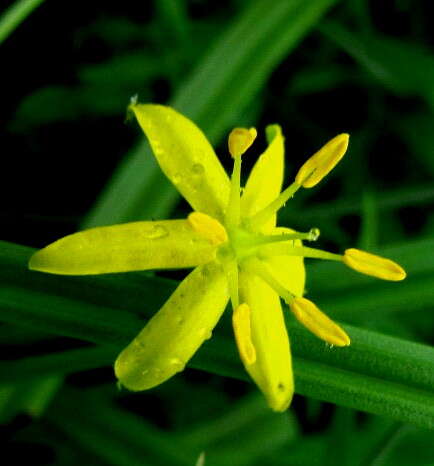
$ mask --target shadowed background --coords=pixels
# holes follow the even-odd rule
[[[336,360],[289,322],[300,378],[298,393],[289,412],[279,416],[268,411],[253,386],[236,378],[240,372],[227,314],[216,331],[223,338],[188,370],[153,391],[137,394],[117,393],[110,363],[139,323],[156,311],[182,273],[131,274],[88,281],[39,278],[24,271],[29,250],[13,244],[37,248],[84,227],[136,220],[186,216],[190,209],[159,172],[136,122],[127,120],[126,108],[131,97],[138,94],[140,102],[169,103],[195,121],[212,141],[225,168],[231,169],[225,138],[232,127],[254,125],[260,134],[242,167],[246,174],[265,146],[264,127],[279,122],[286,137],[286,179],[289,184],[301,163],[331,137],[341,132],[351,133],[349,152],[338,166],[316,189],[301,191],[280,214],[280,223],[301,230],[319,226],[322,234],[317,246],[337,252],[353,245],[399,259],[410,272],[407,282],[392,286],[357,277],[329,264],[308,263],[308,293],[328,313],[345,323],[427,346],[433,343],[434,113],[433,4],[427,0],[350,1],[254,0],[169,0],[138,2],[60,2],[44,0],[0,43],[1,71],[0,151],[2,155],[0,220],[2,226],[0,312],[0,341],[5,359],[0,384],[0,417],[4,426],[4,451],[12,454],[8,464],[25,464],[23,445],[33,454],[32,464],[193,465],[201,451],[206,451],[206,465],[329,465],[397,465],[434,463],[431,423],[422,419],[414,405],[401,407],[407,416],[332,394],[321,395],[308,385],[304,361],[315,355],[315,361],[361,372],[368,387],[372,376],[400,385],[386,393],[384,402],[414,382],[414,390],[428,390],[420,396],[421,413],[425,402],[427,420],[434,405],[433,385],[423,373],[433,354],[408,346],[415,361],[397,359],[377,374],[374,369],[390,346],[399,350],[398,340],[368,347],[365,365]],[[58,318],[59,309],[67,314],[68,300],[75,301],[77,321]],[[221,349],[228,352],[227,361],[216,360]],[[15,4],[1,2],[0,14]],[[106,318],[111,332],[97,326]],[[84,328],[87,314],[96,321]]]

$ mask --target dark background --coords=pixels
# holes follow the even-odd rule
[[[1,71],[0,151],[2,159],[0,182],[2,240],[38,248],[77,230],[127,152],[142,136],[135,122],[126,120],[126,108],[131,97],[137,93],[141,102],[167,103],[173,99],[181,84],[196,68],[211,46],[250,2],[246,0],[207,1],[187,0],[180,2],[182,21],[174,20],[164,7],[172,2],[95,2],[45,0],[0,47]],[[285,59],[275,67],[265,84],[241,113],[242,119],[262,131],[268,123],[281,123],[286,139],[288,181],[296,172],[297,167],[326,141],[342,131],[352,134],[349,153],[327,181],[315,190],[301,193],[282,216],[282,222],[300,230],[318,225],[323,233],[319,245],[335,252],[351,246],[363,246],[371,250],[432,237],[434,230],[434,110],[433,2],[404,0],[366,1],[338,1]],[[350,417],[358,430],[372,422],[370,416],[296,396],[291,414],[285,417],[284,427],[257,428],[241,423],[223,443],[227,464],[264,464],[263,451],[235,455],[247,432],[256,432],[261,443],[268,437],[268,464],[327,464],[327,452],[340,439]],[[117,400],[117,407],[146,419],[157,439],[164,438],[176,446],[182,432],[190,432],[244,401],[253,388],[245,383],[187,369],[185,373],[152,393],[125,395]],[[29,464],[24,456],[32,454],[32,464],[121,464],[115,455],[86,447],[74,435],[59,431],[49,418],[37,418],[18,412],[4,420],[5,455],[12,455],[6,464]],[[428,452],[417,464],[431,464],[434,457],[427,449],[432,434],[407,427],[390,426],[390,438],[403,428],[406,439],[389,458],[379,463],[375,442],[365,462],[350,456],[340,464],[407,464],[409,451]],[[4,346],[8,358],[78,347],[84,343],[62,338],[41,339]],[[113,378],[110,367],[68,376],[66,387],[98,397],[97,388],[112,386]],[[300,447],[283,457],[281,446],[270,432],[287,433],[294,428],[305,435]],[[432,321],[428,325],[414,323],[412,338],[432,344]],[[257,402],[238,406],[238,420],[251,410],[257,409],[258,426],[269,421]],[[177,200],[166,216],[183,216],[189,211],[186,202]],[[216,150],[227,168],[225,137],[220,139]],[[404,317],[395,328],[390,323],[381,330],[399,333]],[[73,399],[80,410],[80,395],[65,394],[63,400]],[[259,154],[265,143],[259,139],[253,154]],[[149,464],[159,464],[155,451]],[[96,438],[91,441],[107,446],[107,441]],[[1,2],[0,12],[13,2]],[[387,428],[382,445],[389,445]],[[253,162],[246,161],[246,172]]]

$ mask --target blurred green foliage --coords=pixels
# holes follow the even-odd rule
[[[434,112],[433,4],[428,0],[351,1],[323,0],[223,0],[162,0],[136,3],[58,2],[10,1],[0,13],[0,55],[2,59],[2,183],[0,266],[0,339],[4,357],[0,364],[0,419],[4,428],[2,451],[9,464],[86,465],[194,465],[203,451],[204,465],[433,465],[434,373],[434,254]],[[280,122],[286,137],[288,180],[306,157],[337,132],[351,132],[350,152],[320,187],[300,193],[281,216],[281,223],[301,230],[315,226],[322,230],[321,245],[336,251],[355,245],[387,255],[407,268],[409,278],[398,285],[380,282],[339,269],[338,264],[308,263],[308,293],[322,308],[345,325],[354,344],[341,352],[324,346],[286,317],[293,348],[296,396],[290,412],[278,415],[269,411],[241,368],[232,339],[228,315],[220,323],[212,339],[198,352],[187,371],[148,393],[130,394],[116,389],[111,364],[118,351],[160,306],[182,275],[137,273],[99,277],[53,277],[26,271],[26,262],[33,249],[83,227],[141,219],[185,216],[189,209],[160,172],[136,125],[124,124],[126,105],[135,93],[141,101],[169,103],[193,119],[211,139],[227,167],[225,136],[232,126],[255,125],[261,134],[266,124]],[[259,136],[257,154],[265,143]]]

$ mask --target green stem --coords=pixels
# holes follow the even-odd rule
[[[301,186],[297,183],[293,182],[290,186],[283,191],[278,197],[264,208],[245,221],[247,227],[253,227],[257,228],[266,223],[269,218],[273,216],[280,208],[284,206],[286,202],[290,199]]]

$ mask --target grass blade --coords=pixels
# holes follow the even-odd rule
[[[5,10],[0,18],[0,45],[32,12],[35,9],[45,0],[16,0],[10,7]]]
[[[337,0],[318,0],[307,2],[300,0],[276,0],[271,9],[267,0],[257,0],[251,3],[216,42],[214,46],[197,66],[196,70],[178,91],[171,104],[198,124],[215,144],[227,129],[234,124],[242,111],[255,97],[274,68],[295,46],[324,13]],[[178,194],[162,174],[150,153],[148,145],[141,141],[126,157],[82,225],[86,228],[166,215],[178,198]]]

